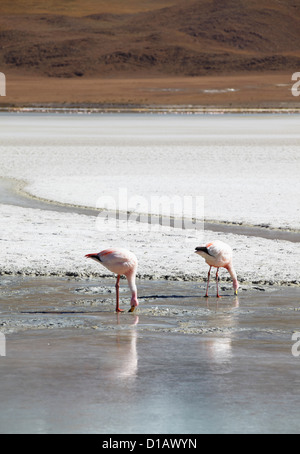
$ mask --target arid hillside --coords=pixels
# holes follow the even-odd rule
[[[175,5],[143,12],[123,13],[125,7],[120,7],[120,13],[101,12],[102,4],[111,2],[99,2],[99,12],[86,15],[90,8],[83,9],[80,16],[77,8],[70,6],[70,12],[77,16],[62,14],[53,14],[54,7],[50,8],[51,13],[40,13],[34,7],[29,13],[15,14],[6,7],[0,18],[0,57],[1,67],[7,70],[14,68],[23,71],[54,77],[78,77],[96,75],[152,74],[181,75],[192,76],[208,74],[272,70],[277,71],[300,66],[300,3],[295,0],[278,1],[274,0],[200,0],[179,2]],[[117,11],[116,2],[112,2],[111,10]],[[157,8],[160,2],[154,2]]]
[[[248,75],[252,73],[292,73],[300,70],[300,2],[296,0],[160,0],[133,0],[125,2],[121,0],[88,0],[84,2],[79,0],[60,1],[54,0],[47,2],[47,8],[37,0],[2,0],[0,7],[0,71],[18,77],[31,77],[77,79],[106,78],[140,78]]]

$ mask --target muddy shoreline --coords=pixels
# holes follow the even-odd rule
[[[28,330],[61,328],[92,329],[104,331],[116,328],[110,324],[115,320],[129,324],[139,325],[138,319],[142,318],[144,322],[141,327],[137,326],[140,330],[188,334],[207,335],[215,334],[222,335],[227,334],[250,337],[256,332],[267,336],[274,334],[285,337],[293,332],[293,328],[297,328],[294,318],[298,310],[300,294],[300,289],[296,287],[285,288],[256,285],[241,285],[238,297],[234,296],[230,284],[222,284],[220,292],[223,298],[216,298],[216,287],[212,284],[209,293],[209,298],[205,298],[205,284],[189,282],[153,281],[138,280],[139,297],[140,305],[134,313],[114,314],[115,296],[115,279],[92,279],[45,277],[2,276],[0,287],[0,330],[5,334],[13,334]],[[130,299],[126,282],[122,280],[121,293],[121,305],[126,311]],[[256,310],[261,314],[261,321],[254,327],[250,318],[257,317]],[[242,328],[236,321],[232,323],[236,315],[241,319]],[[290,320],[288,324],[281,319],[283,316]],[[265,329],[261,324],[271,325]],[[269,319],[264,319],[262,314],[267,315]],[[276,329],[280,326],[286,329]],[[221,313],[221,318],[216,321]]]

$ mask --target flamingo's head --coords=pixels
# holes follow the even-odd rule
[[[98,263],[101,262],[100,255],[100,253],[95,253],[93,254],[89,254],[85,255],[85,258],[89,258],[94,260],[98,262]]]
[[[133,293],[131,300],[131,307],[129,311],[130,312],[134,312],[134,311],[139,304],[136,293]]]

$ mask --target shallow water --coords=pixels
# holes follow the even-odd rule
[[[300,359],[292,355],[292,332],[300,330],[299,304],[300,292],[298,288],[242,287],[238,298],[234,297],[229,286],[222,288],[223,299],[216,300],[213,285],[210,299],[203,298],[204,288],[196,283],[139,281],[140,307],[136,313],[114,314],[114,282],[110,280],[103,281],[13,277],[2,276],[0,283],[0,331],[6,334],[7,357],[0,357],[1,391],[0,433],[190,433],[298,433],[300,428],[298,417],[300,399],[298,390]],[[129,296],[126,285],[122,285],[121,307],[129,309]]]

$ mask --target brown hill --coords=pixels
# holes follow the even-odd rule
[[[130,77],[167,75],[172,76],[192,76],[243,73],[254,71],[295,71],[300,69],[300,5],[298,0],[236,0],[136,1],[126,2],[126,8],[121,0],[107,1],[92,1],[50,2],[46,11],[38,5],[42,2],[17,0],[13,2],[2,1],[0,23],[0,68],[3,73],[17,70],[19,74],[69,78],[115,76]],[[53,15],[53,10],[60,13]]]
[[[59,14],[67,16],[79,17],[90,14],[105,13],[120,14],[135,13],[144,11],[148,11],[174,5],[181,0],[94,0],[47,0],[43,1],[39,0],[1,0],[0,8],[1,14]]]

